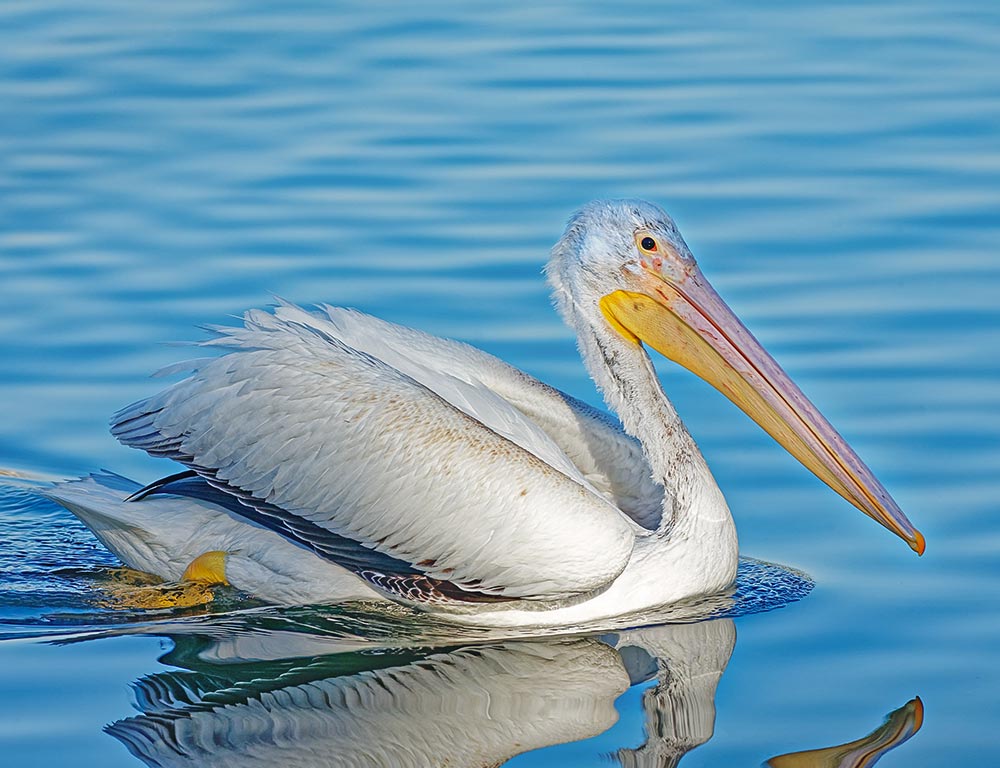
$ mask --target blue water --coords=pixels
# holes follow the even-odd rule
[[[817,582],[809,596],[780,610],[702,623],[724,639],[731,621],[738,639],[726,664],[723,642],[703,645],[721,679],[685,767],[756,765],[776,754],[862,738],[917,694],[924,704],[924,726],[879,766],[984,765],[996,760],[1000,655],[1000,256],[1000,5],[982,0],[833,3],[551,3],[505,8],[497,4],[257,3],[11,2],[0,12],[0,468],[42,478],[74,476],[103,466],[147,482],[170,468],[113,442],[105,425],[114,410],[163,386],[147,374],[188,354],[163,342],[200,338],[196,325],[223,322],[273,298],[351,305],[388,319],[472,342],[580,398],[599,403],[566,330],[552,311],[539,270],[570,212],[593,197],[644,196],[669,208],[714,286],[872,467],[928,539],[923,559],[833,495],[708,386],[661,360],[664,385],[708,458],[735,514],[743,553],[803,569]],[[144,630],[69,643],[41,637],[0,641],[0,747],[5,765],[141,766],[103,726],[136,714],[133,681],[179,669],[231,685],[178,651],[195,633]],[[0,483],[0,619],[4,634],[116,623],[89,599],[96,573],[114,562],[71,517],[33,494],[33,482]],[[615,710],[574,735],[554,727],[549,745],[511,759],[518,766],[644,764],[623,752],[649,740],[661,680],[654,673],[622,693],[593,694]],[[524,692],[523,710],[570,711],[584,690],[566,680],[566,700]],[[276,672],[249,666],[233,675],[268,680]],[[332,662],[318,650],[321,678]],[[413,656],[388,661],[412,668]]]

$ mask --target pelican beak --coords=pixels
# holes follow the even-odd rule
[[[685,264],[681,278],[670,277],[644,266],[633,285],[642,291],[616,291],[601,298],[600,309],[615,331],[634,343],[642,342],[701,377],[725,395],[815,475],[860,510],[905,540],[916,553],[924,553],[925,541],[869,469],[726,305],[693,263]]]

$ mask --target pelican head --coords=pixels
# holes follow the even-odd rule
[[[705,279],[671,217],[659,207],[640,200],[596,201],[583,208],[570,220],[565,233],[554,249],[547,271],[562,313],[572,324],[590,327],[598,337],[611,335],[637,348],[645,344],[701,377],[725,395],[815,475],[857,508],[905,540],[916,553],[923,554],[925,541],[870,470],[733,313]]]

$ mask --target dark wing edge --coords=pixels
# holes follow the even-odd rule
[[[170,475],[153,482],[131,495],[126,501],[138,502],[151,496],[166,494],[187,497],[215,504],[238,516],[276,532],[285,538],[352,572],[377,589],[397,599],[417,603],[481,603],[510,602],[509,598],[469,589],[451,582],[427,576],[418,566],[370,548],[359,542],[328,530],[236,488],[217,478],[212,470],[199,467]],[[177,452],[169,456],[190,467],[194,460]]]

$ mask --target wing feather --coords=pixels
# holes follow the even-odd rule
[[[401,600],[422,603],[430,602],[452,604],[491,602],[506,599],[427,576],[406,562],[366,547],[354,540],[335,533],[240,491],[216,479],[209,481],[191,470],[156,481],[134,493],[125,501],[140,501],[150,495],[165,494],[184,496],[210,502],[272,530],[357,574],[371,584]]]
[[[661,519],[663,487],[654,481],[640,442],[624,432],[619,423],[609,415],[538,380],[494,356],[462,342],[441,338],[349,309],[324,305],[322,315],[310,314],[297,307],[285,304],[276,309],[277,316],[322,327],[350,346],[374,355],[425,385],[462,410],[610,500],[615,506],[642,526],[655,530]]]
[[[301,319],[314,317],[300,310],[287,318],[257,311],[248,314],[244,325],[209,343],[236,350],[201,365],[191,377],[118,413],[111,430],[125,444],[180,461],[206,479],[281,511],[287,521],[297,518],[406,563],[426,575],[471,590],[513,599],[562,599],[599,589],[614,579],[626,564],[635,535],[629,521],[597,493],[450,403],[404,372],[339,340],[331,330]]]

